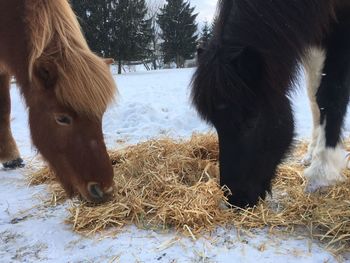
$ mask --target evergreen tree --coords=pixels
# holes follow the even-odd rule
[[[107,22],[109,20],[108,5],[110,1],[106,0],[97,0],[93,1],[89,0],[71,0],[71,3],[75,12],[77,15],[83,31],[85,35],[87,41],[91,49],[95,52],[103,56],[104,56],[109,48],[108,46],[109,34],[105,31],[108,31],[108,27]]]
[[[212,36],[212,26],[209,26],[208,22],[206,20],[202,29],[200,41],[199,41],[202,46],[206,46],[211,38]]]
[[[149,56],[150,51],[151,33],[151,22],[148,18],[146,20],[147,8],[144,0],[112,0],[113,4],[112,7],[110,24],[111,32],[111,56],[118,61],[118,73],[121,73],[122,62],[124,61],[142,60]]]
[[[152,36],[151,31],[151,20],[146,18],[147,12],[147,8],[144,0],[73,0],[72,4],[77,14],[81,19],[81,24],[86,36],[88,42],[92,50],[106,57],[111,57],[118,61],[118,72],[120,75],[122,68],[122,63],[126,61],[142,60],[149,56],[151,51],[150,44]]]
[[[197,44],[198,35],[196,34],[197,30],[197,25],[195,21],[197,16],[194,12],[194,7],[191,7],[189,1],[179,0],[166,0],[166,4],[160,9],[160,13],[158,16],[158,22],[162,31],[161,36],[164,41],[161,46],[164,57],[164,63],[175,62],[178,68],[184,66],[184,61],[187,59],[192,59],[194,56]]]

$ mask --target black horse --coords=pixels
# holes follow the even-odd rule
[[[220,0],[213,37],[204,49],[199,50],[198,67],[193,79],[192,100],[200,115],[215,126],[219,136],[221,184],[229,187],[233,193],[228,200],[234,205],[242,207],[255,205],[260,198],[265,198],[267,192],[271,192],[271,181],[275,174],[276,168],[288,151],[293,140],[294,124],[291,105],[288,97],[293,87],[293,83],[302,62],[308,72],[308,90],[314,118],[313,141],[310,145],[308,155],[305,160],[311,166],[304,172],[308,179],[307,191],[313,191],[321,187],[332,185],[344,179],[340,172],[345,164],[345,155],[341,145],[341,131],[349,99],[350,83],[350,0]]]

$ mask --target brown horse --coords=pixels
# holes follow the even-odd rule
[[[98,202],[106,200],[113,190],[113,170],[106,149],[102,132],[102,117],[109,103],[113,100],[116,90],[115,84],[108,67],[104,61],[91,52],[84,38],[76,18],[67,0],[0,0],[0,161],[11,167],[22,165],[20,155],[10,130],[10,76],[15,76],[28,109],[31,134],[33,143],[55,172],[58,178],[68,195],[80,194],[89,201]]]

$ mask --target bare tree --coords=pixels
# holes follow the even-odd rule
[[[152,50],[153,50],[151,59],[152,63],[152,67],[155,71],[160,65],[162,60],[161,59],[161,49],[160,45],[161,39],[160,35],[161,31],[159,26],[157,22],[157,15],[160,9],[164,4],[164,0],[147,0],[148,12],[148,19],[151,19],[152,23]]]

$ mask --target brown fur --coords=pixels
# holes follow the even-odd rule
[[[38,61],[44,63],[48,60],[54,60],[60,77],[56,89],[56,96],[61,103],[70,107],[76,111],[91,116],[101,117],[109,103],[113,100],[116,89],[113,79],[106,64],[98,57],[91,52],[84,38],[76,18],[69,4],[66,0],[45,1],[39,0],[26,0],[26,6],[28,15],[26,20],[29,25],[32,47],[32,49],[29,60],[29,77],[32,78],[35,65]],[[73,88],[67,88],[68,85]]]
[[[20,157],[20,155],[16,144],[11,132],[10,123],[10,112],[11,108],[9,87],[10,77],[4,70],[0,68],[0,162],[5,162],[14,160]]]
[[[102,116],[107,106],[114,98],[116,87],[112,76],[105,62],[90,51],[82,34],[76,18],[67,0],[13,0],[0,2],[0,70],[6,78],[6,84],[2,90],[4,95],[0,97],[0,108],[5,110],[0,111],[0,130],[3,141],[3,152],[7,157],[16,155],[17,151],[11,135],[9,113],[10,106],[9,87],[8,83],[10,74],[15,76],[28,108],[30,130],[33,143],[52,168],[68,195],[79,193],[87,200],[97,202],[106,200],[110,194],[113,186],[113,171],[103,138],[102,127]]]

